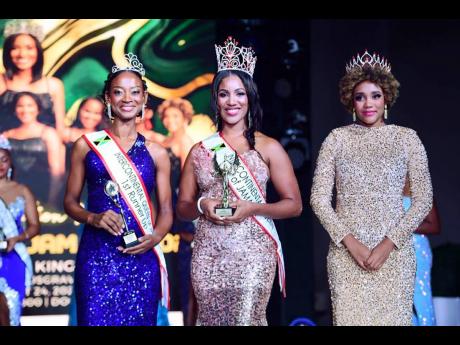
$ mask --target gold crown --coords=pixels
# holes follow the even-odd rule
[[[28,19],[14,19],[7,22],[4,29],[4,37],[6,38],[12,35],[17,34],[28,34],[33,36],[38,39],[39,42],[42,42],[45,36],[45,34],[41,25],[38,20]]]
[[[248,74],[252,77],[254,71],[257,58],[254,54],[254,52],[251,47],[238,47],[238,42],[230,36],[224,43],[224,46],[215,45],[216,54],[218,67],[217,71],[219,72],[223,70],[239,70],[244,72]]]
[[[366,65],[368,65],[372,68],[378,66],[387,72],[391,72],[391,66],[385,58],[381,57],[377,54],[370,55],[366,49],[363,55],[357,54],[356,59],[354,56],[352,59],[346,66],[346,72],[348,73],[357,68],[362,68]]]

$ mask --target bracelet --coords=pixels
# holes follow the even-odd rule
[[[197,207],[198,211],[202,214],[204,214],[204,213],[200,205],[201,200],[205,198],[205,196],[204,198],[203,196],[199,198],[197,202]]]
[[[25,235],[26,240],[30,239],[29,238],[29,236],[26,230],[23,231],[23,232]]]

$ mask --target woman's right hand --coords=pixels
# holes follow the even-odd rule
[[[370,249],[363,244],[352,235],[348,233],[343,240],[343,243],[346,247],[350,253],[353,258],[362,269],[369,271],[369,270],[365,263],[371,254]]]
[[[217,199],[207,198],[205,198],[201,200],[200,204],[202,211],[203,209],[203,214],[207,220],[212,222],[215,224],[220,225],[224,225],[224,218],[217,215],[216,214],[214,210],[216,206],[221,204],[221,200]]]
[[[97,214],[90,214],[88,217],[87,223],[92,226],[103,229],[115,236],[122,235],[124,225],[123,220],[121,215],[112,210],[108,210],[104,212]]]

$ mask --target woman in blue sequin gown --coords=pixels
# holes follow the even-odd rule
[[[113,116],[113,122],[108,131],[137,168],[149,194],[156,189],[158,205],[158,213],[153,209],[155,221],[153,234],[143,234],[123,198],[120,199],[129,229],[134,229],[141,243],[125,250],[122,246],[122,232],[123,222],[118,210],[111,200],[104,192],[104,187],[107,180],[112,179],[98,155],[91,150],[84,138],[77,139],[72,150],[71,166],[64,203],[65,210],[72,218],[85,224],[76,261],[75,280],[78,325],[156,325],[158,304],[161,295],[159,262],[152,248],[160,242],[171,226],[172,218],[169,159],[166,150],[157,144],[147,140],[135,130],[136,116],[140,115],[147,96],[147,86],[140,73],[132,70],[121,69],[109,75],[105,84],[104,93],[109,117]],[[86,210],[79,205],[80,195],[86,179],[88,194],[88,205]]]
[[[39,233],[40,228],[39,223],[39,219],[34,195],[25,185],[17,183],[13,178],[14,176],[12,164],[12,158],[9,145],[4,137],[0,136],[0,227],[7,237],[7,246],[6,251],[0,252],[0,292],[4,294],[8,303],[10,325],[20,325],[20,318],[22,311],[22,303],[27,291],[31,284],[32,274],[32,262],[26,247],[25,242]],[[25,215],[27,226],[24,229],[21,219]]]
[[[433,201],[433,207],[418,229],[413,234],[413,244],[415,249],[416,259],[416,271],[413,301],[413,309],[412,326],[436,326],[436,319],[432,296],[431,285],[432,252],[429,240],[426,234],[438,234],[440,231],[440,222],[439,217],[435,203]],[[403,201],[404,210],[407,212],[411,205],[411,198],[409,184],[407,178],[404,190]]]

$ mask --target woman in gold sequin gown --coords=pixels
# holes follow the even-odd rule
[[[340,82],[341,101],[352,114],[356,122],[351,125],[334,129],[327,137],[321,147],[314,176],[311,195],[311,206],[331,238],[327,262],[328,275],[332,300],[334,325],[411,325],[413,295],[416,264],[412,235],[432,207],[432,188],[425,149],[415,131],[411,129],[385,123],[388,107],[393,105],[398,95],[399,84],[392,74],[389,65],[375,54],[371,56],[367,52],[347,66],[347,72]],[[406,174],[410,180],[413,203],[408,212],[404,213],[402,197]],[[331,202],[334,185],[336,189],[336,208],[332,208]]]
[[[209,150],[206,146],[207,139],[193,147],[185,163],[180,186],[180,192],[177,210],[178,215],[185,220],[193,220],[199,217],[196,228],[192,258],[192,283],[197,302],[198,313],[196,325],[228,326],[243,325],[267,325],[266,309],[274,281],[278,255],[276,242],[256,222],[252,216],[263,216],[276,219],[298,216],[302,209],[300,193],[293,169],[287,154],[277,141],[257,131],[262,115],[256,86],[252,78],[252,71],[246,65],[238,64],[238,68],[227,68],[218,55],[219,69],[213,81],[212,103],[217,119],[217,127],[228,146],[239,154],[240,161],[244,161],[265,196],[267,180],[271,179],[281,199],[274,203],[257,203],[239,199],[230,191],[230,203],[237,207],[234,216],[220,217],[215,214],[214,207],[222,202],[223,191],[222,177],[216,174],[213,161],[214,152]],[[236,43],[229,39],[226,43],[228,50]],[[223,51],[221,58],[227,57]],[[235,59],[242,56],[235,54]]]

